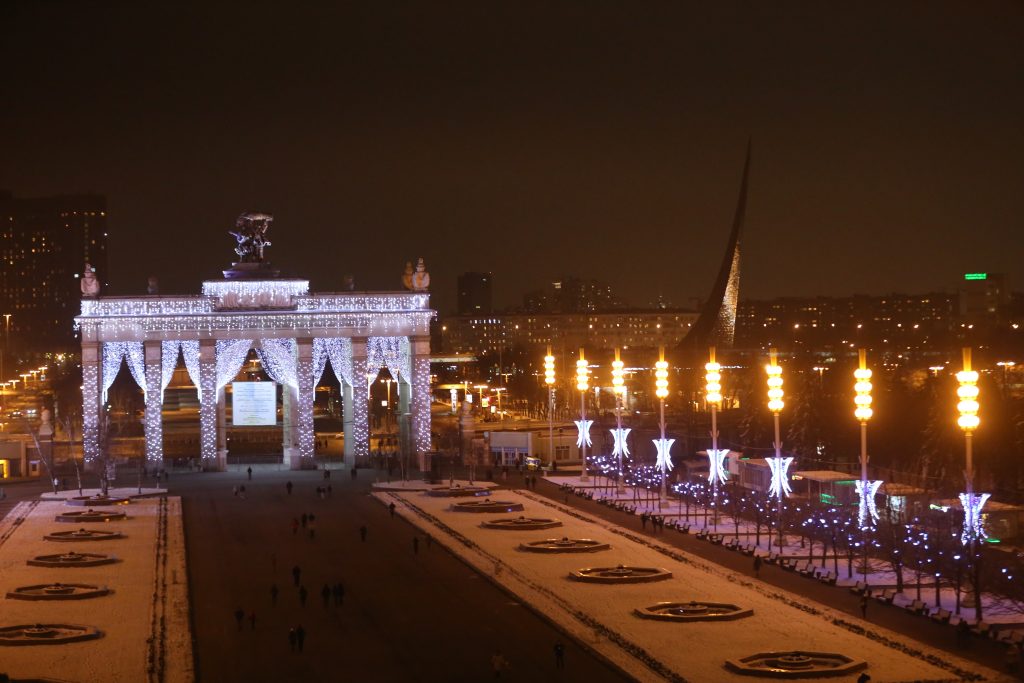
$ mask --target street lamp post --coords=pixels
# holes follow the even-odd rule
[[[613,432],[614,442],[614,453],[617,457],[617,482],[616,489],[617,493],[625,492],[623,462],[624,455],[628,455],[628,448],[626,442],[626,438],[630,430],[622,428],[621,410],[622,406],[622,397],[625,393],[623,363],[620,357],[620,350],[615,348],[615,359],[612,363],[612,380],[615,403],[616,428]]]
[[[959,494],[964,513],[964,519],[961,542],[969,546],[969,555],[973,564],[976,611],[976,619],[979,623],[983,618],[983,609],[980,585],[980,554],[977,542],[985,537],[981,516],[981,511],[990,494],[975,494],[973,483],[972,436],[980,421],[977,414],[979,409],[978,373],[971,368],[971,348],[963,348],[963,370],[957,373],[958,386],[957,393],[959,400],[957,407],[959,412],[958,425],[965,433],[965,493]]]
[[[871,390],[872,392],[872,371],[866,366],[866,349],[859,349],[859,366],[854,372],[855,381],[854,414],[860,425],[861,446],[860,453],[861,478],[857,483],[857,490],[859,497],[859,513],[858,517],[861,533],[863,557],[862,571],[866,581],[868,571],[868,558],[867,533],[877,518],[874,498],[881,481],[869,481],[867,467],[869,459],[867,451],[867,424],[873,415]]]
[[[589,430],[592,422],[586,419],[585,401],[587,392],[589,387],[588,380],[589,371],[587,362],[584,357],[584,351],[581,347],[579,359],[577,361],[577,389],[580,393],[581,403],[581,419],[575,422],[579,430],[577,444],[581,452],[582,465],[581,482],[589,482],[586,450],[591,441]]]
[[[547,348],[547,353],[544,358],[545,382],[548,388],[548,411],[549,433],[549,460],[548,467],[551,468],[555,460],[553,442],[553,415],[555,404],[555,385],[556,381],[554,368],[555,364],[555,359],[552,353],[551,347],[549,344]]]
[[[718,513],[717,504],[718,484],[726,481],[727,475],[722,462],[729,449],[718,450],[717,410],[722,400],[721,387],[721,366],[716,360],[716,351],[714,346],[709,348],[709,362],[705,364],[705,399],[711,410],[711,429],[712,447],[709,453],[709,476],[712,486],[713,526],[717,532]]]
[[[668,395],[668,364],[664,357],[664,347],[660,347],[659,352],[659,359],[655,366],[656,389],[655,393],[660,403],[660,417],[659,421],[660,433],[660,439],[654,442],[657,449],[657,464],[661,474],[661,489],[659,503],[659,510],[663,501],[667,496],[667,471],[673,468],[670,452],[674,439],[666,439],[665,404],[665,400]]]
[[[778,545],[781,549],[783,543],[782,520],[783,498],[791,492],[788,480],[788,469],[793,457],[783,458],[781,452],[782,445],[780,433],[780,413],[784,407],[782,369],[778,364],[776,349],[770,349],[770,363],[766,366],[768,393],[768,408],[773,413],[774,423],[774,441],[775,457],[768,461],[772,476],[770,495],[776,497],[776,522],[778,529]]]

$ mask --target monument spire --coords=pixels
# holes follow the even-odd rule
[[[748,137],[746,154],[739,195],[729,240],[714,286],[696,322],[680,345],[689,348],[704,348],[710,346],[730,348],[734,342],[740,277],[740,244],[745,218],[751,157],[751,141]]]

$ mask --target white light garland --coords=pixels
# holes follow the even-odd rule
[[[93,463],[99,456],[99,446],[98,423],[100,407],[100,370],[97,363],[83,362],[82,366],[83,376],[82,392],[83,396],[83,411],[82,415],[83,429],[83,458],[86,463]]]
[[[263,339],[256,351],[264,368],[272,380],[280,384],[297,389],[298,385],[296,366],[296,339],[278,339]]]
[[[674,443],[675,439],[654,439],[653,442],[656,448],[657,453],[656,468],[662,473],[669,471],[673,469],[673,464],[670,453],[670,449]]]
[[[275,280],[227,280],[205,281],[202,289],[203,295],[214,299],[216,308],[221,309],[254,308],[288,308],[294,306],[293,298],[308,294],[310,283],[306,280],[298,280],[279,279]]]
[[[416,355],[412,360],[412,387],[411,407],[416,453],[425,453],[432,450],[431,426],[431,413],[430,360],[428,355]]]
[[[217,396],[218,392],[217,383],[217,365],[216,356],[204,360],[200,351],[199,373],[200,377],[199,389],[200,399],[200,436],[201,458],[208,464],[217,460],[218,415]]]
[[[403,339],[408,350],[408,337],[389,336],[391,337],[371,337],[367,339],[367,376],[373,374],[375,378],[382,367],[387,367],[393,379],[397,381],[401,378],[403,365],[402,358],[402,345]],[[407,375],[404,380],[408,381]]]
[[[709,474],[708,479],[711,484],[719,483],[724,485],[728,480],[728,473],[724,465],[729,449],[718,449],[708,448],[707,452],[709,459]]]
[[[787,497],[792,494],[788,477],[788,470],[794,459],[793,457],[773,457],[766,459],[771,471],[771,483],[769,493],[769,497],[774,497],[778,498]]]
[[[103,385],[101,390],[102,402],[106,403],[108,390],[115,380],[118,373],[123,359],[127,359],[129,370],[133,378],[145,394],[146,389],[143,345],[141,341],[117,341],[103,343],[102,358],[102,377]]]
[[[353,408],[352,429],[354,440],[353,452],[356,458],[363,458],[369,455],[368,391],[366,383],[362,381],[357,381],[351,384],[353,399]],[[351,361],[353,377],[366,377],[366,359],[353,357]]]
[[[985,504],[990,497],[989,493],[976,494],[960,493],[959,497],[964,511],[964,520],[961,538],[962,543],[966,545],[972,541],[981,541],[987,538],[981,516],[981,512]]]
[[[200,400],[202,402],[200,362],[200,348],[198,340],[181,340],[181,351],[185,366],[190,379],[196,388]]]
[[[609,429],[614,439],[614,443],[612,455],[617,456],[629,457],[630,455],[627,440],[628,435],[632,429],[629,428]],[[588,438],[588,446],[590,444]]]
[[[236,377],[244,364],[249,351],[252,345],[252,340],[246,339],[237,339],[233,340],[217,340],[216,345],[216,382],[215,391],[219,391]]]
[[[298,405],[297,418],[299,454],[301,458],[314,458],[315,452],[314,415],[313,408],[315,387],[313,361],[311,357],[299,358],[299,348],[296,348],[295,372],[296,376]],[[311,349],[306,352],[311,354]]]
[[[327,294],[322,293],[303,297],[296,297],[297,311],[325,311],[348,312],[364,311],[385,312],[396,312],[425,310],[429,308],[429,295],[401,293],[368,295],[364,294]]]
[[[176,368],[181,344],[181,340],[165,340],[161,342],[161,376],[160,393],[162,399]]]
[[[593,420],[580,419],[582,420],[576,420],[575,423],[578,429],[577,447],[582,448],[584,444],[588,447],[592,446],[592,443],[590,435],[590,428],[593,423]]]
[[[162,362],[145,363],[145,380],[146,384],[145,399],[144,426],[145,453],[147,461],[152,464],[163,463],[162,408],[162,379],[163,369]]]
[[[861,528],[865,528],[877,522],[879,517],[876,504],[875,497],[879,488],[883,482],[882,480],[867,480],[867,481],[855,480],[855,485],[858,496],[858,521]]]

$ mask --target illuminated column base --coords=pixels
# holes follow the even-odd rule
[[[217,469],[218,441],[217,431],[218,412],[216,382],[216,341],[212,340],[200,340],[199,360],[200,364],[200,455],[203,467],[209,469]]]
[[[145,377],[145,404],[144,425],[145,457],[147,462],[152,465],[161,465],[163,460],[162,411],[162,341],[144,341]]]
[[[83,458],[86,466],[98,461],[100,453],[99,448],[99,424],[101,412],[100,395],[100,385],[101,347],[99,343],[82,341],[82,371],[83,379],[82,388]]]
[[[216,435],[217,449],[215,470],[220,471],[226,471],[227,467],[227,458],[228,452],[226,432],[226,389],[222,386],[216,393]]]
[[[343,410],[344,450],[344,460],[354,466],[355,462],[355,446],[353,404],[353,387],[342,380],[341,387]]]
[[[427,460],[428,454],[432,451],[431,426],[431,393],[429,337],[413,337],[411,341],[412,364],[411,399],[411,425],[413,445],[417,458],[419,469],[424,472],[430,469],[430,464]]]

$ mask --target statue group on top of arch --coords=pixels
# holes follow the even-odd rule
[[[414,272],[412,262],[407,262],[402,277],[402,285],[407,290],[418,292],[425,292],[429,290],[430,278],[429,272],[426,271],[424,259],[420,256]]]
[[[259,212],[244,212],[237,219],[235,225],[235,231],[228,232],[237,239],[237,245],[235,251],[239,258],[239,263],[264,263],[264,248],[272,245],[266,238],[266,234],[274,219],[272,215]]]

